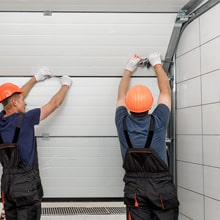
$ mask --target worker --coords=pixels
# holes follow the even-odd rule
[[[124,73],[119,83],[118,94],[115,117],[115,122],[117,129],[120,145],[123,162],[123,167],[125,171],[124,180],[125,185],[124,190],[124,202],[126,206],[127,220],[178,220],[179,204],[177,196],[176,188],[173,183],[173,179],[168,170],[168,162],[165,139],[171,108],[171,91],[168,78],[161,64],[161,55],[158,51],[149,55],[149,61],[155,72],[157,77],[157,82],[159,89],[159,96],[157,104],[154,110],[149,114],[151,108],[154,103],[154,98],[149,88],[142,84],[129,87],[132,74],[136,69],[141,60],[140,56],[136,54],[130,58],[125,68]]]
[[[2,200],[7,220],[39,220],[41,217],[41,203],[43,195],[43,190],[39,172],[37,150],[36,139],[34,131],[34,126],[39,124],[43,120],[47,118],[51,113],[61,105],[65,97],[72,82],[71,78],[67,76],[62,76],[60,79],[61,86],[52,98],[44,105],[40,108],[35,108],[26,112],[26,102],[24,100],[30,91],[37,82],[42,81],[52,76],[51,72],[46,68],[42,68],[37,74],[29,79],[21,88],[12,83],[3,83],[0,87],[0,102],[3,106],[3,109],[0,113],[0,161],[3,168],[3,174],[1,180],[1,186]]]

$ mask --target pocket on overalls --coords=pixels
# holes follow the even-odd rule
[[[30,205],[34,203],[34,199],[36,196],[36,183],[33,174],[29,173],[21,174],[15,174],[10,184],[10,186],[9,193],[12,199],[16,202],[17,206],[21,206]]]
[[[175,191],[165,192],[161,192],[160,194],[160,198],[161,208],[164,209],[173,209],[178,207],[179,206],[179,202],[178,200],[176,191],[174,190]]]
[[[165,210],[176,208],[179,206],[179,200],[178,202],[177,192],[172,180],[172,177],[169,175],[165,176],[162,176],[158,178],[154,178],[149,180],[149,186],[152,186],[152,188],[149,188],[149,195],[148,193],[149,199],[155,207],[156,208],[162,209]]]
[[[124,204],[128,206],[137,207],[139,207],[139,203],[138,201],[137,194],[135,193],[126,193],[125,191],[124,196]]]

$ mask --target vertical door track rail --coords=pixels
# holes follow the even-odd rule
[[[176,51],[179,41],[180,37],[186,26],[198,17],[216,5],[220,2],[219,0],[190,0],[177,14],[176,20],[174,26],[166,54],[165,59],[169,61],[175,60],[175,55]],[[173,102],[170,121],[167,133],[168,141],[166,142],[167,144],[169,156],[169,168],[170,172],[173,176],[174,182],[176,185],[176,167],[175,163],[176,159],[176,150],[175,131],[176,133],[175,124],[176,124],[175,117],[176,116],[175,111],[176,107],[175,102],[176,104],[175,77],[175,62],[163,62],[163,66],[168,75],[172,91],[172,102]]]

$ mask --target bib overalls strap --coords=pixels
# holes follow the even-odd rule
[[[0,136],[0,161],[2,165],[3,169],[3,173],[8,173],[6,172],[10,169],[17,169],[20,162],[18,150],[17,146],[16,146],[20,131],[20,128],[23,120],[24,114],[19,114],[19,115],[15,131],[13,139],[11,143],[5,143],[2,138],[1,133]]]
[[[127,151],[123,165],[124,170],[125,168],[126,174],[133,174],[146,175],[150,175],[154,173],[168,172],[168,168],[166,164],[160,158],[157,154],[150,146],[153,138],[155,125],[155,120],[152,114],[151,116],[148,136],[144,147],[142,148],[134,148],[130,140],[126,123],[126,118],[124,118],[123,124],[125,137],[129,148]]]

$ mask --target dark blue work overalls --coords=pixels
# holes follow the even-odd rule
[[[12,143],[4,143],[4,142],[0,133],[0,161],[3,168],[3,172],[1,180],[1,186],[2,202],[3,202],[7,220],[39,220],[41,215],[41,202],[43,195],[43,191],[39,174],[37,155],[37,152],[35,152],[35,161],[32,167],[24,165],[20,158],[17,145],[16,145],[19,135],[20,129],[24,115],[25,114],[19,114],[18,120],[14,136]]]

